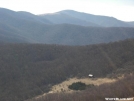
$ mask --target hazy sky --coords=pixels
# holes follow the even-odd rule
[[[0,0],[0,7],[6,8],[17,11],[26,11],[30,12],[34,14],[38,14],[51,13],[63,10],[70,9],[82,12],[98,15],[103,15],[115,17],[118,19],[126,21],[134,21],[134,0]]]

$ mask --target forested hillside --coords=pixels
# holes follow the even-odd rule
[[[22,23],[18,23],[13,25],[11,24],[0,24],[0,41],[4,42],[13,43],[40,43],[51,44],[70,45],[85,45],[102,43],[106,43],[111,42],[118,41],[130,38],[134,38],[134,28],[114,28],[90,27],[86,27],[74,25],[65,24],[57,25],[51,25],[37,24],[34,22],[23,22],[22,20]]]
[[[93,45],[81,46],[73,46],[55,45],[33,44],[0,44],[0,100],[3,101],[22,101],[26,99],[31,98],[37,95],[42,94],[45,92],[48,92],[50,87],[55,84],[59,83],[71,77],[87,77],[89,73],[93,73],[95,77],[104,77],[114,73],[130,73],[134,71],[134,67],[133,69],[134,63],[134,40],[126,40],[124,41],[117,42],[106,44]]]

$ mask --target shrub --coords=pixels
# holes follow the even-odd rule
[[[81,82],[77,82],[75,83],[74,83],[68,86],[69,89],[76,90],[85,90],[86,88],[86,84]]]

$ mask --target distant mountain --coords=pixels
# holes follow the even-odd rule
[[[36,22],[34,21],[46,24],[51,24],[53,23],[48,20],[44,18],[38,16],[30,13],[29,12],[25,12],[21,11],[17,13],[19,14],[18,15],[21,19],[25,19],[26,20]]]
[[[36,28],[38,32],[40,29],[44,29],[44,27],[47,23],[47,25],[52,24],[51,22],[46,19],[41,18],[37,16],[27,12],[17,12],[9,10],[4,8],[0,8],[0,33],[2,37],[0,37],[0,40],[4,41],[2,42],[37,42],[32,39],[32,35],[31,35],[32,32],[33,35],[35,30],[36,32]],[[30,32],[29,34],[29,29],[31,32],[31,33]],[[4,35],[4,40],[3,38]],[[21,38],[21,41],[20,40]]]
[[[126,22],[129,24],[134,27],[134,21],[130,22]]]
[[[5,21],[10,22],[12,22],[10,23],[17,21],[30,21],[35,22],[38,23],[36,22],[41,23],[50,24],[52,23],[48,20],[35,15],[28,12],[22,12],[24,11],[16,12],[8,9],[2,8],[0,8],[0,21],[3,22],[7,22]]]
[[[13,30],[11,29],[12,31],[9,31],[9,30],[4,30],[1,28],[1,25],[0,25],[0,43],[22,43],[22,42],[26,42],[29,43],[29,41],[25,38],[17,34],[18,32],[16,32],[16,30]],[[9,28],[10,29],[10,28]]]
[[[23,43],[37,43],[54,44],[73,45],[83,45],[94,44],[112,42],[122,40],[130,38],[134,38],[134,28],[132,27],[103,27],[93,23],[83,20],[79,20],[79,18],[72,17],[66,14],[61,14],[56,15],[54,14],[56,19],[61,18],[58,20],[52,20],[50,22],[51,17],[53,18],[52,16],[48,18],[44,18],[44,14],[43,16],[39,16],[26,12],[17,12],[2,8],[0,8],[0,42]],[[64,19],[66,17],[67,20]],[[63,21],[64,23],[63,25],[62,23]],[[93,25],[91,28],[91,24]],[[65,12],[67,11],[62,11]],[[60,20],[60,19],[61,19],[61,23]],[[68,25],[67,23],[68,21]]]
[[[51,26],[50,30],[49,30],[43,34],[41,36],[38,41],[42,43],[55,44],[72,45],[85,45],[92,44],[105,43],[117,41],[126,39],[130,38],[134,38],[134,28],[118,28],[114,27],[112,28],[92,27],[88,27],[76,26],[72,25],[62,24],[63,25],[59,25]]]
[[[130,27],[132,26],[123,21],[121,21],[115,18],[106,16],[95,15],[84,13],[71,10],[64,10],[57,13],[61,14],[65,14],[69,16],[83,20],[89,22],[91,22],[100,26],[107,27]]]
[[[85,26],[91,26],[98,27],[101,25],[98,25],[92,22],[86,21],[82,19],[71,16],[70,15],[58,12],[59,13],[48,14],[40,15],[41,17],[47,19],[52,22],[56,24],[62,24],[66,23],[67,24],[71,24]]]

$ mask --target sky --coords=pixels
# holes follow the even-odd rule
[[[0,7],[5,8],[16,11],[25,11],[30,12],[34,14],[39,14],[52,13],[57,12],[63,10],[74,10],[91,14],[98,15],[102,15],[114,17],[120,20],[127,21],[134,21],[134,0],[0,0]]]

